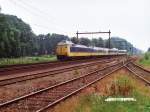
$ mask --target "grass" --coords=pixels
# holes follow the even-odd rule
[[[138,63],[147,67],[150,67],[150,52],[146,52],[148,53],[145,53],[142,57],[138,62]]]
[[[1,58],[0,61],[0,67],[7,66],[7,65],[20,64],[24,64],[35,63],[44,62],[53,61],[57,60],[56,56],[50,55],[44,55],[42,56],[35,56],[27,57],[13,58]]]
[[[145,87],[136,86],[138,85],[130,78],[126,76],[123,76],[119,78],[111,83],[111,85],[109,89],[109,95],[107,96],[101,96],[95,93],[96,94],[92,94],[83,96],[80,97],[79,105],[76,107],[74,112],[150,112],[150,95],[146,95],[150,92],[149,88]],[[136,99],[138,101],[132,102],[105,102],[105,99],[108,97],[132,97]]]

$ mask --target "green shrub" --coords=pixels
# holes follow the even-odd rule
[[[40,59],[37,57],[34,59],[37,61]]]
[[[147,53],[145,53],[144,58],[145,60],[149,60],[149,54]]]
[[[113,89],[112,91],[116,94],[114,95],[105,96],[101,96],[98,94],[93,94],[81,96],[79,105],[76,107],[74,112],[150,112],[150,97],[144,94],[149,93],[149,88],[146,87],[141,89],[142,88],[137,87],[136,83],[132,79],[127,76],[120,76],[122,77],[118,77],[114,82],[111,83],[115,85],[115,90]],[[123,96],[128,97],[132,97],[136,99],[136,101],[132,102],[116,102],[118,101],[111,102],[107,102],[104,100],[108,97],[125,97]],[[119,89],[120,87],[120,91]],[[129,93],[131,94],[128,94]]]
[[[138,61],[138,63],[147,67],[149,67],[150,65],[150,52],[148,52],[144,54],[142,58]]]

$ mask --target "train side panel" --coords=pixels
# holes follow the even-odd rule
[[[94,47],[88,47],[81,45],[76,45],[69,43],[62,43],[64,42],[60,43],[57,46],[56,50],[57,58],[60,60],[76,59],[77,59],[89,57],[95,57],[106,56],[119,55],[123,55],[127,54],[126,50],[119,50],[115,48],[111,49],[104,48]]]
[[[73,57],[86,56],[84,57],[88,56],[88,57],[93,56],[106,55],[109,53],[103,51],[101,52],[100,52],[96,51],[98,52],[95,51],[91,48],[82,48],[74,47],[70,47],[69,57]]]

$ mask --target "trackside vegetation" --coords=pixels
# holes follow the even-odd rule
[[[150,67],[150,52],[146,52],[139,61],[138,63],[145,66]]]
[[[44,55],[40,56],[33,56],[27,57],[13,58],[1,58],[0,61],[0,67],[7,66],[7,65],[20,64],[25,64],[36,63],[45,62],[52,61],[56,61],[57,60],[56,56],[52,55]]]
[[[77,107],[76,106],[75,112],[150,112],[150,96],[146,94],[150,92],[149,88],[145,87],[137,87],[135,82],[130,78],[126,76],[124,76],[117,79],[117,80],[112,83],[109,89],[109,95],[107,96],[99,96],[101,95],[94,93],[96,94],[84,95],[86,96],[81,96]],[[127,97],[131,97],[136,99],[138,101],[134,101],[128,102],[130,101],[124,102],[115,101],[111,102],[106,102],[105,99],[109,97]]]

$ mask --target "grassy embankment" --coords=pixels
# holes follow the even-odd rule
[[[133,80],[128,77],[125,76],[118,79],[112,83],[109,89],[110,92],[108,96],[102,96],[98,95],[99,94],[94,94],[83,96],[79,98],[78,106],[76,107],[74,112],[150,112],[150,95],[148,95],[150,92],[149,88],[141,87],[139,87],[135,86],[137,85]],[[110,97],[132,97],[136,99],[138,101],[130,102],[106,102],[105,99],[109,96]]]
[[[148,53],[145,53],[139,61],[138,63],[146,67],[150,67],[150,52],[146,52]]]
[[[1,58],[0,61],[0,67],[6,66],[6,65],[21,64],[37,63],[42,62],[55,61],[56,59],[57,61],[56,56],[50,55],[44,55],[42,56],[37,56],[27,57],[13,58]]]

